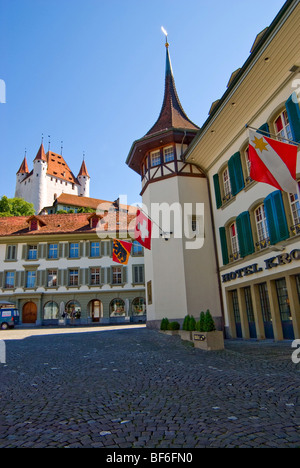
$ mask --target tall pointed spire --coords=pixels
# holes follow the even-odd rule
[[[165,89],[164,98],[160,114],[158,119],[154,125],[146,135],[150,135],[164,130],[173,128],[188,129],[198,130],[199,129],[187,116],[183,109],[178,96],[175,84],[169,50],[169,44],[166,37],[166,59],[165,82]]]
[[[79,176],[83,176],[90,177],[88,173],[86,165],[84,160],[83,160],[78,176],[79,178]]]
[[[39,160],[46,161],[47,163],[47,160],[44,149],[43,143],[42,143],[36,156],[34,161]]]
[[[25,156],[21,165],[17,173],[18,174],[28,174],[29,172],[26,156]]]

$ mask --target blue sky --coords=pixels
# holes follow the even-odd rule
[[[125,162],[133,141],[144,136],[158,118],[163,100],[165,56],[164,37],[160,29],[163,24],[169,34],[170,52],[177,90],[183,107],[191,120],[200,127],[207,118],[211,103],[223,95],[232,72],[243,65],[248,57],[256,35],[270,24],[285,2],[281,0],[226,0],[184,0],[49,0],[0,0],[0,78],[6,82],[6,104],[0,104],[0,154],[2,170],[0,174],[1,195],[14,196],[16,174],[26,151],[30,171],[43,134],[45,149],[48,150],[48,135],[51,135],[51,149],[59,153],[63,140],[63,155],[73,172],[77,175],[85,151],[85,159],[91,178],[90,197],[114,200],[121,194],[128,195],[128,203],[138,202],[141,188],[140,177],[128,168]]]

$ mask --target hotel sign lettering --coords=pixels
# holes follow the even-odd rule
[[[222,282],[225,283],[241,278],[255,274],[261,272],[265,270],[271,270],[280,266],[289,264],[295,261],[300,260],[300,249],[295,249],[290,254],[286,253],[264,260],[265,264],[265,268],[260,267],[257,263],[248,266],[223,275],[222,276]]]

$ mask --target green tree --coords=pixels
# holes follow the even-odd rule
[[[31,216],[35,214],[34,205],[25,201],[24,199],[18,198],[7,198],[6,196],[2,196],[0,203],[0,217],[9,216]]]
[[[77,212],[80,213],[91,213],[96,212],[96,210],[92,208],[82,207],[80,208],[79,208]]]
[[[205,315],[205,331],[208,332],[214,331],[216,330],[214,321],[211,314],[209,310],[208,309]]]

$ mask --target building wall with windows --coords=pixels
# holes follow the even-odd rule
[[[138,322],[146,320],[144,276],[144,251],[138,243],[134,243],[131,256],[127,266],[120,265],[112,261],[112,240],[113,234],[101,239],[97,236],[96,225],[89,214],[70,214],[66,215],[51,215],[28,218],[10,218],[10,229],[4,217],[0,221],[0,300],[12,301],[20,310],[22,324],[55,324],[64,315],[68,321],[74,320],[83,324],[96,322],[103,323]]]
[[[300,205],[297,194],[289,194],[279,191],[268,185],[252,181],[250,177],[248,153],[249,146],[248,131],[244,131],[213,166],[210,172],[211,183],[214,188],[214,214],[217,236],[218,253],[220,260],[220,271],[224,299],[227,331],[230,337],[292,339],[300,335],[300,292],[299,288],[300,274]],[[297,141],[300,123],[294,115],[292,107],[300,109],[297,96],[293,91],[291,79],[274,97],[251,125],[268,132],[274,138],[286,138],[293,141]],[[300,182],[300,160],[298,156],[297,174]]]
[[[249,131],[246,124],[276,139],[284,138],[300,144],[300,105],[299,101],[300,67],[300,53],[297,45],[300,41],[299,23],[300,19],[300,5],[298,1],[288,0],[269,27],[258,36],[244,65],[232,75],[224,95],[213,105],[209,116],[185,156],[185,161],[192,162],[203,170],[209,178],[221,287],[226,335],[233,338],[274,339],[278,340],[300,338],[300,206],[298,195],[282,192],[267,184],[254,182],[250,177],[249,146]],[[300,149],[298,145],[297,178],[300,182]]]

